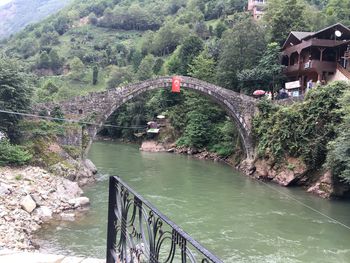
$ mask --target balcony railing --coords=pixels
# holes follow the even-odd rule
[[[315,60],[311,60],[301,64],[297,63],[293,65],[289,66],[287,66],[284,70],[285,73],[290,73],[298,71],[304,71],[313,70],[319,72],[324,72],[322,71],[331,72],[335,72],[337,67],[336,62],[324,61]]]
[[[110,177],[109,186],[108,230],[107,239],[107,263],[137,263],[146,262],[155,263],[162,262],[166,263],[177,262],[223,263],[215,256],[193,239],[179,227],[162,214],[158,210],[126,184],[119,177]]]

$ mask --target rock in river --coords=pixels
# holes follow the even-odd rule
[[[25,196],[21,201],[21,203],[20,203],[22,208],[29,213],[30,213],[36,208],[36,204],[35,202],[29,194]]]

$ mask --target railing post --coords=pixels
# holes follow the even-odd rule
[[[114,263],[118,261],[113,257],[113,255],[115,250],[116,238],[116,230],[115,226],[117,225],[117,218],[115,214],[116,198],[117,191],[116,186],[116,181],[115,179],[112,175],[109,180],[109,192],[108,213],[108,218],[107,237],[107,241],[106,262],[109,263]]]

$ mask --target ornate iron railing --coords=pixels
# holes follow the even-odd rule
[[[147,262],[154,263],[163,262],[161,263],[181,262],[222,263],[222,261],[215,256],[193,239],[179,227],[156,209],[156,208],[126,184],[119,177],[110,177],[109,188],[108,227],[107,238],[107,263],[136,263]]]

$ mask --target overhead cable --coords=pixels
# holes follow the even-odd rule
[[[72,123],[84,124],[93,126],[111,127],[115,128],[128,129],[144,129],[148,126],[121,126],[109,124],[98,124],[96,123],[83,121],[71,119],[61,118],[56,117],[44,116],[34,114],[17,112],[16,111],[2,110],[0,108],[0,113],[10,114],[28,117],[31,117],[43,119],[57,121],[62,121]]]

